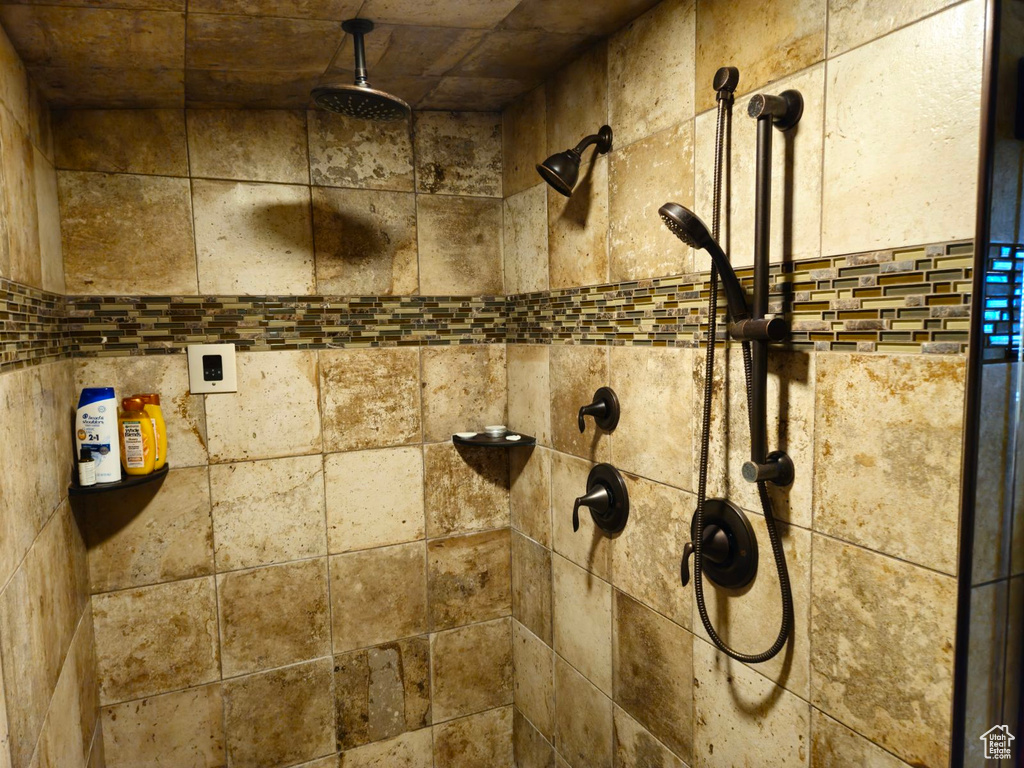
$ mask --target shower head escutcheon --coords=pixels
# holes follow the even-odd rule
[[[713,87],[716,92],[716,99],[719,101],[726,101],[731,104],[739,81],[739,70],[735,67],[721,67],[716,71],[713,82]]]
[[[373,21],[365,19],[349,19],[342,24],[342,29],[353,36],[355,75],[353,84],[331,84],[314,88],[311,95],[316,105],[322,109],[355,118],[376,121],[394,121],[406,119],[411,113],[411,109],[405,101],[391,94],[373,88],[369,85],[363,36],[374,29]]]
[[[605,154],[611,149],[613,134],[610,126],[605,125],[600,128],[598,133],[590,135],[581,140],[575,147],[548,157],[543,163],[538,164],[536,168],[541,177],[553,188],[565,197],[570,197],[577,182],[583,151],[591,145],[596,145],[595,150],[598,154]]]

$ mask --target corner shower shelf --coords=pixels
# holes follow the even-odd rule
[[[484,433],[478,433],[474,436],[470,438],[461,437],[457,434],[452,436],[453,444],[477,447],[496,448],[507,448],[536,445],[536,438],[525,434],[514,432],[509,432],[508,435],[519,435],[521,439],[517,440],[508,440],[505,436],[501,437],[491,437]]]
[[[98,484],[90,486],[82,486],[74,482],[69,485],[68,492],[70,496],[82,496],[110,492],[134,487],[150,483],[160,479],[168,473],[170,466],[166,464],[162,468],[146,475],[136,476],[124,476],[119,482]]]

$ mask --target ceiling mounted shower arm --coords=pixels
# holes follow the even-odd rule
[[[373,22],[365,19],[352,19],[343,22],[342,27],[344,31],[352,35],[354,51],[354,84],[363,87],[370,87],[368,79],[368,72],[365,49],[364,35],[374,29]]]

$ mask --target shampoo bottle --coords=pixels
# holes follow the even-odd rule
[[[119,416],[121,459],[125,472],[129,475],[145,475],[153,472],[155,457],[155,436],[150,416],[145,412],[143,400],[133,397],[122,400],[122,411]]]
[[[79,457],[85,449],[91,455],[95,465],[96,483],[108,483],[121,481],[121,468],[118,459],[118,422],[116,398],[113,387],[84,388],[80,396],[76,417],[76,447]]]
[[[145,412],[150,416],[155,435],[155,451],[154,470],[161,470],[167,461],[167,453],[168,449],[166,427],[160,403],[160,395],[153,393],[133,395],[133,397],[143,400]]]

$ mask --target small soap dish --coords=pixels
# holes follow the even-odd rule
[[[510,431],[499,437],[490,436],[485,433],[463,432],[453,434],[452,438],[453,444],[479,447],[504,448],[536,445],[536,437]]]

